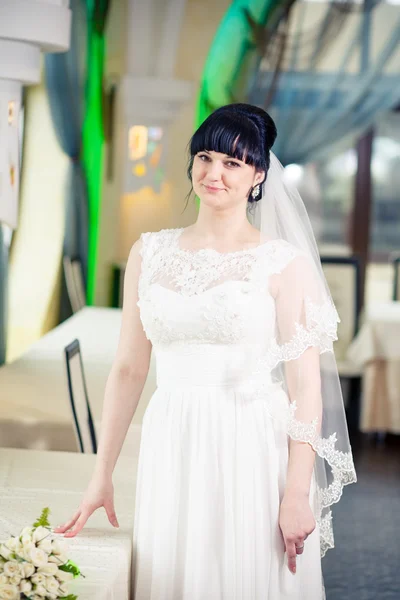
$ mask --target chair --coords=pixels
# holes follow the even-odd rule
[[[67,290],[73,313],[75,313],[82,309],[86,304],[86,299],[85,288],[82,271],[81,261],[78,259],[73,259],[68,256],[63,256],[63,265]]]
[[[341,321],[338,325],[338,338],[334,346],[339,376],[342,382],[347,382],[348,391],[345,395],[345,404],[349,425],[357,429],[359,420],[359,408],[361,388],[361,380],[362,372],[359,367],[350,362],[346,357],[347,349],[358,332],[360,323],[360,295],[361,285],[360,260],[354,256],[321,256],[322,267]]]
[[[392,262],[393,267],[394,271],[393,286],[393,293],[392,297],[393,301],[400,301],[400,255],[398,254],[393,257]]]
[[[74,430],[80,452],[97,454],[97,442],[95,429],[89,403],[85,378],[79,340],[76,339],[65,347],[66,367],[71,408],[72,410]]]
[[[112,282],[112,289],[111,306],[117,308],[122,308],[123,304],[124,280],[125,273],[126,267],[126,261],[121,263],[116,263],[113,265]]]

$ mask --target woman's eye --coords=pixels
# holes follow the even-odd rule
[[[209,157],[206,155],[199,155],[200,160],[204,161],[208,160]]]
[[[232,161],[228,161],[227,163],[229,166],[238,167],[240,166],[239,163]]]

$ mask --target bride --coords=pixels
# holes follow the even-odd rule
[[[321,559],[334,544],[331,505],[339,501],[344,487],[356,479],[333,348],[339,319],[323,274],[309,218],[298,192],[285,181],[284,169],[271,150],[277,134],[273,119],[261,108],[245,104],[231,104],[214,111],[191,138],[188,176],[201,203],[197,220],[192,226],[143,233],[131,249],[125,276],[123,312],[119,346],[106,388],[101,433],[95,471],[75,515],[55,530],[69,538],[78,534],[94,511],[104,506],[111,524],[118,526],[113,499],[112,473],[146,380],[152,349],[156,356],[157,388],[149,402],[143,420],[136,489],[132,572],[134,600],[321,600],[325,597]]]

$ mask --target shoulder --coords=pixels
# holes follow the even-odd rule
[[[308,261],[307,254],[297,246],[283,239],[278,239],[269,241],[266,246],[267,248],[266,256],[268,261],[271,274],[277,274],[281,273],[290,265],[294,268],[300,268],[303,263]]]
[[[143,258],[154,252],[160,248],[166,248],[180,229],[181,228],[164,228],[157,231],[149,231],[141,233],[139,239],[134,243],[138,245],[138,251]]]
[[[174,233],[180,231],[180,228],[164,228],[157,231],[153,231],[141,232],[139,239],[143,244],[151,240],[159,240],[167,238],[171,238],[177,233]]]

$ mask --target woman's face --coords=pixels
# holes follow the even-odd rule
[[[209,205],[216,205],[220,207],[236,205],[241,203],[248,198],[249,193],[253,187],[264,179],[264,172],[256,172],[255,167],[247,164],[240,160],[221,153],[210,151],[201,151],[194,157],[192,173],[192,181],[194,191],[201,200]]]

